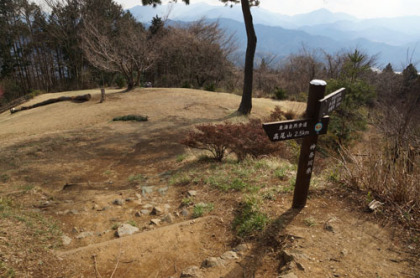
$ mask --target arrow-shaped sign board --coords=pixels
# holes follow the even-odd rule
[[[283,121],[279,122],[265,123],[264,122],[263,127],[266,133],[271,141],[279,141],[295,139],[313,135],[317,135],[326,134],[328,127],[329,117],[325,117],[318,121],[312,119],[296,120]]]
[[[344,98],[345,92],[345,88],[342,88],[338,90],[319,100],[320,105],[319,116],[317,117],[321,118],[325,116],[330,114],[330,113],[341,105],[342,101]]]

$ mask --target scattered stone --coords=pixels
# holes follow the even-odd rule
[[[146,209],[142,209],[141,211],[140,209],[141,214],[146,215],[148,215],[152,212]]]
[[[326,230],[333,233],[335,232],[334,229],[334,228],[331,224],[330,222],[326,222],[324,226],[325,230]]]
[[[185,217],[188,217],[190,213],[187,209],[184,208],[181,212],[181,215]]]
[[[144,209],[148,209],[153,208],[153,205],[149,204],[146,204],[142,206]]]
[[[93,232],[86,231],[88,232],[83,232],[79,233],[76,237],[78,239],[83,239],[87,237],[91,237],[95,235],[94,234]]]
[[[145,196],[147,194],[149,194],[153,192],[154,186],[144,186],[140,189],[142,190],[142,195]]]
[[[282,274],[277,278],[299,278],[292,272],[290,272],[286,274]]]
[[[205,259],[202,263],[201,267],[206,268],[210,268],[222,265],[222,261],[221,258],[212,257],[208,257],[210,258]]]
[[[115,235],[118,237],[122,237],[134,234],[134,233],[139,231],[139,228],[133,226],[129,224],[122,224],[122,225],[118,227],[117,232],[116,230]]]
[[[106,206],[102,208],[102,211],[105,211],[110,209],[110,207],[108,206]]]
[[[124,200],[127,202],[131,202],[135,200],[134,198],[130,197],[129,197]]]
[[[151,219],[151,224],[156,225],[156,226],[160,225],[161,220],[159,219]]]
[[[197,191],[195,190],[191,190],[187,192],[188,194],[188,196],[192,196],[193,197],[197,195]]]
[[[135,216],[137,217],[141,217],[142,215],[141,211],[136,211]]]
[[[168,223],[173,223],[174,221],[174,216],[170,213],[169,213],[163,218],[163,222],[164,221]]]
[[[164,212],[164,211],[161,207],[155,206],[157,207],[154,207],[151,213],[151,215],[155,215],[159,216],[163,214]]]
[[[234,260],[239,259],[239,258],[236,252],[232,251],[228,251],[221,255],[221,257],[223,260]]]
[[[296,261],[295,264],[298,269],[302,271],[306,271],[305,270],[304,266],[300,263]]]
[[[242,252],[248,250],[248,245],[246,244],[240,244],[234,248],[233,247],[233,251],[238,252]]]
[[[69,245],[72,241],[73,240],[69,237],[65,235],[62,235],[62,242],[64,246]]]
[[[164,188],[159,188],[158,191],[161,195],[165,195],[167,192],[169,188],[170,187],[162,187]]]
[[[95,203],[92,207],[92,210],[100,210],[99,206],[96,204]]]
[[[73,227],[72,229],[72,233],[76,234],[80,232],[78,228],[77,227]]]
[[[373,212],[379,208],[384,204],[376,200],[372,200],[374,201],[371,201],[368,205],[369,210],[372,212]]]
[[[165,204],[164,207],[165,212],[167,211],[172,207],[168,204]]]
[[[340,252],[342,256],[347,256],[348,254],[348,250],[346,249],[344,249]]]
[[[200,271],[200,269],[196,266],[192,266],[190,267],[189,267],[182,272],[180,278],[202,278],[203,276]]]
[[[281,254],[281,256],[283,260],[283,262],[288,263],[292,262],[293,260],[294,262],[294,258],[293,254],[292,254],[288,251],[287,250],[283,250]]]
[[[70,210],[66,213],[68,214],[72,214],[75,215],[79,214],[78,210],[74,209]]]
[[[124,204],[124,200],[122,199],[116,199],[112,202],[115,206],[116,205],[122,206]]]

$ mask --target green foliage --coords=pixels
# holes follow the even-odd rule
[[[274,91],[273,95],[274,93],[274,98],[278,100],[282,100],[287,99],[287,94],[285,90],[281,88],[277,87],[275,87]]]
[[[136,121],[140,122],[144,121],[148,121],[148,117],[147,116],[137,115],[124,115],[126,116],[122,116],[113,118],[113,121]]]
[[[8,268],[6,264],[2,261],[0,261],[0,277],[3,278],[12,278],[16,277],[16,274],[13,268]]]
[[[0,101],[5,101],[6,103],[18,98],[22,96],[23,94],[23,88],[14,80],[9,78],[5,78],[1,80],[0,81],[0,91],[2,91],[2,97],[0,97]]]
[[[348,79],[344,80],[328,80],[327,90],[326,95],[340,88],[346,88],[346,94],[341,106],[332,113],[328,129],[328,135],[320,137],[320,142],[336,150],[341,145],[347,145],[359,138],[360,132],[366,129],[367,121],[367,113],[366,106],[372,105],[376,96],[374,88],[362,80],[354,80],[353,82]]]
[[[164,28],[164,21],[162,21],[162,17],[161,19],[157,14],[156,16],[152,18],[151,24],[149,28],[149,32],[153,35],[155,35],[161,30]]]
[[[176,160],[176,162],[180,163],[180,162],[184,161],[187,157],[187,155],[185,154],[179,154],[181,155],[177,155]]]
[[[193,218],[196,218],[201,217],[205,214],[209,213],[210,212],[214,209],[214,204],[210,203],[200,203],[196,205],[195,204],[193,211],[193,215],[192,213]]]
[[[345,78],[350,80],[350,82],[353,82],[359,78],[361,74],[369,70],[370,68],[373,64],[373,58],[368,58],[370,57],[366,54],[357,49],[356,49],[352,52],[347,54],[347,59],[343,67],[343,73]]]
[[[410,63],[403,71],[402,73],[403,77],[403,91],[405,91],[412,87],[416,81],[419,77],[418,72],[414,65]]]
[[[189,198],[183,198],[181,202],[181,206],[187,207],[193,204],[194,203],[194,199],[191,197]]]
[[[233,228],[239,237],[249,237],[254,235],[258,232],[262,231],[268,222],[268,216],[260,211],[260,200],[255,197],[248,197],[245,201],[241,202],[241,203],[238,209],[237,214],[233,222]]]
[[[31,99],[37,96],[44,94],[45,92],[41,90],[32,90],[30,94],[26,96],[29,96],[27,97]]]
[[[3,182],[4,183],[10,180],[10,176],[6,174],[0,174],[0,182]]]
[[[193,181],[193,177],[186,173],[180,173],[175,175],[170,178],[169,183],[171,185],[179,186],[191,184],[189,183]]]
[[[188,81],[184,81],[181,86],[181,88],[192,88],[192,86]]]
[[[119,74],[116,76],[114,81],[118,88],[121,89],[127,86],[127,82],[125,78],[120,74]]]
[[[282,181],[287,180],[287,175],[288,169],[285,167],[281,167],[283,168],[276,169],[274,172],[274,176],[279,179],[282,180]]]
[[[62,233],[58,225],[53,218],[48,218],[39,213],[31,212],[23,210],[21,206],[10,199],[5,197],[0,197],[0,220],[8,218],[11,221],[23,223],[27,229],[27,234],[32,235],[34,239],[38,240],[47,244],[46,248],[55,248],[59,246],[61,241],[60,241],[59,237]]]
[[[216,91],[216,87],[215,83],[208,83],[210,84],[206,84],[204,88],[206,91],[210,91],[214,92]]]
[[[135,174],[137,175],[130,175],[128,179],[128,180],[130,183],[134,183],[138,184],[143,183],[146,181],[146,177],[144,175],[140,174]]]
[[[316,226],[317,223],[316,222],[312,217],[308,217],[310,218],[305,218],[303,221],[306,226],[311,227]]]
[[[131,220],[127,221],[127,223],[128,224],[134,227],[138,227],[136,222],[134,220]]]

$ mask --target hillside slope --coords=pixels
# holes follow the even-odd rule
[[[416,269],[413,259],[405,250],[401,238],[393,236],[393,227],[383,227],[369,220],[369,215],[350,205],[345,196],[335,195],[321,172],[314,176],[307,207],[300,211],[291,210],[291,186],[297,169],[286,159],[275,157],[248,159],[239,163],[231,159],[221,163],[201,158],[202,153],[187,149],[178,143],[195,124],[225,121],[247,121],[246,117],[234,116],[241,97],[235,95],[184,89],[165,89],[153,88],[135,90],[128,93],[109,93],[105,103],[99,104],[99,90],[88,91],[93,95],[92,100],[83,104],[58,103],[12,114],[7,112],[0,115],[0,246],[0,276],[38,277],[180,277],[182,272],[196,272],[195,277],[287,277],[354,277],[415,277]],[[260,208],[271,220],[263,233],[258,233],[246,241],[239,240],[232,229],[232,223],[242,205],[251,195],[261,199]],[[303,111],[305,104],[292,102],[279,102],[267,99],[254,99],[253,117],[266,117],[277,104],[285,110]],[[113,117],[137,113],[148,117],[148,122],[112,122]],[[114,235],[123,223],[139,229],[134,235],[118,238]],[[37,96],[31,104],[53,97],[88,93],[84,91]],[[198,212],[200,206],[209,210]],[[228,189],[233,184],[240,187]]]

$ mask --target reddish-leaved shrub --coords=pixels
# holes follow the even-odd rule
[[[181,143],[191,148],[202,149],[210,151],[216,160],[221,161],[224,157],[227,151],[235,154],[238,160],[242,160],[248,156],[257,157],[278,152],[282,143],[274,143],[269,140],[263,129],[261,120],[256,119],[252,119],[246,123],[239,123],[207,124],[196,126],[196,131],[191,131]]]

